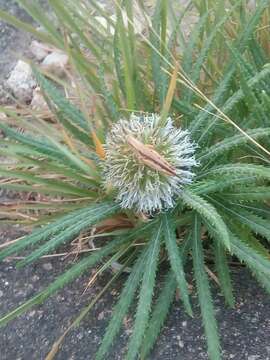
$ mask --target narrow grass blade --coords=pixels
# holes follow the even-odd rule
[[[48,43],[53,45],[58,46],[60,45],[58,41],[56,39],[49,35],[41,31],[39,31],[34,27],[28,23],[24,22],[13,16],[4,11],[0,10],[0,19],[1,19],[6,22],[15,27],[33,35],[35,38],[45,43]]]

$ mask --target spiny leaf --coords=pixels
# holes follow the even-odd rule
[[[270,200],[270,187],[264,186],[250,186],[244,187],[238,186],[240,187],[236,187],[232,190],[227,190],[222,196],[226,199],[228,200],[249,202],[254,201],[263,201]]]
[[[181,298],[183,301],[186,310],[189,315],[192,316],[192,311],[191,306],[189,300],[188,288],[183,267],[183,263],[176,241],[177,241],[175,233],[176,229],[171,218],[172,214],[163,214],[163,229],[166,247],[168,252],[170,263],[176,278],[179,289],[181,294]]]
[[[255,176],[248,176],[227,178],[221,177],[218,174],[212,178],[214,178],[214,180],[210,179],[201,181],[199,181],[190,186],[190,190],[197,195],[206,195],[212,193],[223,193],[225,189],[226,190],[235,187],[235,185],[245,185],[254,184],[257,180]]]
[[[192,250],[194,268],[194,272],[198,294],[199,301],[207,340],[209,358],[212,360],[221,360],[220,345],[219,338],[217,330],[217,325],[214,313],[214,309],[210,292],[208,279],[206,274],[203,256],[203,252],[201,236],[201,227],[200,220],[196,214],[194,218],[193,229],[193,252]]]
[[[148,321],[150,313],[151,305],[153,295],[158,259],[159,255],[160,243],[162,228],[161,221],[155,230],[149,244],[148,258],[145,266],[139,298],[135,321],[132,334],[129,343],[128,352],[126,358],[128,360],[136,359],[138,353],[143,339],[144,334]]]
[[[226,252],[224,248],[220,242],[214,242],[215,264],[218,274],[219,282],[220,280],[221,290],[227,303],[230,307],[234,307],[235,301],[234,299],[232,287],[230,275],[229,268],[226,256]]]
[[[34,251],[23,260],[18,263],[18,266],[23,266],[31,263],[50,251],[55,249],[61,244],[73,239],[82,231],[99,222],[105,218],[113,214],[119,210],[119,206],[115,204],[110,206],[106,204],[102,203],[100,204],[94,205],[91,207],[91,211],[88,212],[86,217],[80,217],[76,222],[72,222],[63,231],[58,234],[54,236],[43,245]]]
[[[56,235],[63,231],[65,231],[70,225],[75,223],[81,219],[87,218],[88,214],[93,212],[93,205],[71,212],[50,224],[49,224],[39,229],[33,231],[33,233],[25,237],[19,241],[0,252],[0,260],[4,259],[4,258],[24,249],[24,248],[28,246],[32,246],[37,243],[43,241],[47,240],[47,239]],[[110,208],[112,208],[116,205],[113,203],[103,203],[103,206]]]
[[[230,250],[230,239],[227,227],[222,218],[215,208],[208,202],[202,198],[196,195],[189,191],[185,190],[181,194],[182,199],[185,204],[193,209],[201,215],[201,217],[206,219],[212,225],[215,230],[216,237],[223,243],[226,248]]]
[[[201,162],[205,162],[214,158],[221,155],[223,156],[226,152],[231,150],[249,142],[249,139],[243,134],[238,134],[231,137],[229,137],[221,141],[216,144],[205,150],[198,156],[197,160]],[[251,137],[256,140],[266,137],[266,138],[270,136],[270,128],[255,128],[257,129],[245,130],[245,132]]]
[[[234,216],[234,217],[239,219],[241,223],[246,224],[250,229],[256,233],[261,235],[270,241],[270,225],[268,221],[267,220],[240,207],[237,207],[220,200],[218,201],[214,199],[211,200],[215,203],[227,213]]]
[[[241,261],[245,262],[248,266],[252,268],[256,268],[258,272],[259,270],[265,276],[270,277],[270,261],[268,260],[242,241],[238,237],[231,233],[230,235],[232,248],[232,253],[236,255],[240,260]]]
[[[255,176],[258,179],[270,179],[270,169],[267,167],[260,165],[246,164],[238,163],[234,163],[236,164],[232,164],[222,165],[212,168],[207,171],[203,172],[197,177],[198,179],[203,178],[207,176],[217,175],[221,176],[223,175],[227,175],[231,177],[239,177],[243,175]]]
[[[83,115],[83,113],[68,101],[53,84],[49,81],[35,68],[33,68],[34,75],[36,76],[37,80],[44,92],[49,98],[66,117],[69,121],[73,123],[75,127],[79,127],[89,133],[89,126]]]
[[[171,305],[174,299],[175,294],[177,287],[177,282],[174,274],[172,270],[170,270],[164,281],[164,285],[162,289],[154,306],[151,318],[147,329],[145,335],[143,342],[141,351],[141,355],[142,359],[146,359],[149,353],[153,347],[158,336],[165,321]],[[188,253],[190,249],[192,239],[189,233],[180,249],[180,255],[183,260],[183,265],[187,261]]]
[[[149,326],[146,332],[142,346],[141,352],[140,353],[141,359],[146,359],[148,355],[155,343],[158,335],[163,324],[169,311],[171,305],[174,299],[177,287],[177,282],[176,282],[174,273],[171,270],[166,277],[164,283],[163,287],[156,303],[151,317]]]
[[[134,265],[131,273],[127,281],[119,299],[115,307],[114,308],[112,317],[107,328],[98,352],[96,356],[96,360],[102,360],[108,351],[119,331],[124,318],[130,306],[133,299],[140,280],[142,276],[142,272],[148,255],[147,249],[145,249],[138,258],[138,259]]]

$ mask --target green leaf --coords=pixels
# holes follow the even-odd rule
[[[239,177],[239,178],[244,175],[257,177],[255,178],[260,179],[265,179],[269,180],[270,178],[270,170],[268,167],[260,165],[247,164],[239,163],[234,163],[236,164],[232,164],[222,165],[212,168],[207,171],[200,173],[197,177],[197,179],[205,178],[207,176],[217,175],[222,176],[222,175],[232,177]]]
[[[143,269],[144,269],[148,254],[148,249],[145,249],[140,255],[137,260],[133,267],[132,271],[127,280],[124,288],[121,293],[120,297],[117,303],[114,308],[112,317],[107,328],[98,352],[96,356],[96,360],[102,360],[108,351],[119,331],[122,324],[124,318],[134,298],[140,280],[142,276]]]
[[[66,230],[70,225],[75,223],[81,219],[86,218],[93,213],[93,205],[72,212],[49,224],[39,229],[34,230],[33,233],[23,238],[19,241],[8,247],[4,250],[0,252],[0,261],[4,259],[4,258],[24,249],[28,246],[32,246],[37,243],[46,240],[51,237],[55,236],[61,232],[69,233]],[[104,208],[113,209],[116,205],[113,203],[107,203],[103,203]]]
[[[192,316],[192,310],[189,299],[188,288],[183,267],[183,263],[179,249],[177,245],[177,241],[175,231],[176,233],[176,228],[173,222],[171,213],[167,214],[164,214],[162,218],[163,222],[163,230],[165,241],[166,246],[171,266],[176,278],[177,282],[181,295],[181,299],[182,299],[186,310],[189,315]]]
[[[82,231],[99,222],[107,217],[111,216],[119,210],[119,206],[115,204],[111,204],[101,203],[102,204],[92,205],[90,210],[85,217],[79,217],[77,221],[70,224],[62,231],[59,234],[55,235],[43,245],[34,251],[23,260],[18,263],[18,266],[23,266],[31,263],[50,251],[55,249],[61,244],[74,239]]]
[[[133,80],[135,75],[134,72],[134,60],[133,62],[131,43],[129,42],[129,38],[127,33],[127,29],[125,27],[123,17],[121,10],[117,8],[117,18],[116,29],[118,38],[118,42],[120,50],[122,55],[123,63],[123,70],[125,85],[125,93],[127,98],[126,100],[128,109],[132,110],[136,108],[136,95],[134,87],[134,82]]]
[[[39,5],[37,1],[29,0],[17,0],[17,1],[33,19],[37,21],[38,24],[42,25],[51,36],[54,40],[60,47],[63,46],[63,39],[59,31],[58,31],[56,26],[54,26],[52,19],[50,19],[46,12],[42,9],[40,3]]]
[[[242,223],[248,226],[251,230],[257,234],[259,234],[264,237],[269,241],[270,241],[270,226],[269,221],[240,207],[237,207],[233,205],[220,200],[218,201],[214,199],[210,199],[215,203],[227,213],[231,215],[233,215],[234,218],[238,219]]]
[[[258,23],[265,9],[268,5],[268,0],[261,0],[256,8],[255,12],[253,13],[248,22],[247,22],[238,36],[238,38],[235,43],[235,47],[239,49],[240,53],[244,51],[256,26]],[[226,68],[223,73],[223,76],[219,84],[214,93],[212,98],[212,102],[217,106],[224,101],[224,98],[236,69],[237,63],[233,58],[228,64]],[[207,111],[201,111],[194,119],[190,124],[189,128],[195,138],[200,137],[200,141],[204,140],[204,136],[208,133],[209,126],[205,125],[205,123],[209,123],[211,119],[208,112],[213,110],[212,106],[206,103],[205,110]],[[201,131],[197,131],[204,126],[205,130],[202,135]]]
[[[193,256],[194,272],[198,294],[199,301],[206,335],[208,347],[208,352],[210,360],[220,360],[221,358],[219,337],[217,329],[217,324],[214,313],[214,309],[210,291],[208,278],[205,269],[201,236],[201,224],[199,219],[196,214],[194,218],[193,229]]]
[[[152,25],[150,31],[151,55],[152,71],[152,75],[155,86],[155,91],[158,97],[160,104],[163,104],[166,96],[167,86],[167,77],[162,69],[162,66],[167,67],[161,56],[160,49],[161,51],[161,40],[160,36],[161,26],[161,8],[162,10],[161,4],[162,0],[157,0],[154,13],[152,19]]]
[[[13,16],[4,11],[0,10],[0,19],[15,27],[33,35],[35,38],[45,43],[53,44],[54,46],[58,46],[60,45],[58,41],[58,39],[54,38],[46,33],[42,31],[37,30],[36,28],[28,23],[24,22]]]
[[[141,355],[142,359],[146,359],[149,353],[153,347],[158,336],[165,321],[171,305],[174,299],[177,287],[177,282],[175,278],[174,271],[170,270],[164,281],[164,285],[162,289],[154,306],[151,318],[147,329],[144,338],[141,350]],[[189,233],[180,249],[180,255],[183,260],[183,265],[187,261],[188,255],[191,245],[192,238]]]
[[[163,287],[154,308],[150,321],[149,326],[146,331],[140,354],[141,359],[146,359],[148,355],[155,343],[161,329],[163,325],[175,296],[177,285],[173,271],[170,271],[166,277],[164,283]]]
[[[255,268],[260,272],[269,278],[270,276],[270,261],[268,260],[263,256],[245,243],[239,238],[233,234],[230,234],[231,238],[232,249],[232,253],[236,255],[239,259],[247,264],[247,266],[251,268],[251,269]]]
[[[202,153],[198,155],[197,160],[204,163],[205,162],[211,160],[211,161],[218,156],[223,156],[226,152],[234,149],[249,142],[249,138],[243,134],[238,134],[231,137],[228,137],[207,149],[202,152]],[[248,136],[249,136],[256,140],[269,137],[270,133],[270,128],[255,128],[257,129],[245,130]]]
[[[236,185],[247,185],[256,183],[256,179],[257,180],[255,176],[247,176],[227,178],[222,177],[218,175],[218,172],[215,177],[214,176],[215,180],[210,179],[201,181],[199,181],[191,185],[189,189],[197,195],[206,195],[212,193],[223,193],[225,189],[226,190],[232,188]]]
[[[47,179],[40,177],[38,177],[30,172],[17,170],[12,170],[0,168],[0,175],[10,178],[14,178],[26,181],[35,185],[39,184],[45,186],[54,190],[58,191],[59,194],[67,194],[81,196],[92,196],[91,190],[81,188],[77,186],[67,183],[63,181],[51,179]],[[39,188],[36,188],[37,193]]]
[[[83,113],[68,101],[53,84],[49,81],[34,67],[33,72],[37,80],[44,92],[46,96],[48,96],[50,100],[57,106],[58,110],[62,112],[65,116],[75,127],[80,128],[86,132],[90,131],[89,125],[85,118],[84,119]],[[89,144],[92,142],[89,136]]]
[[[27,146],[35,151],[40,154],[45,155],[59,161],[63,160],[61,157],[61,152],[50,144],[44,139],[41,140],[33,139],[33,137],[28,136],[25,134],[21,134],[19,131],[15,130],[8,126],[2,123],[0,123],[0,129],[4,131],[5,135],[7,136],[11,139],[13,139]],[[0,110],[2,110],[1,107]]]
[[[239,186],[230,191],[228,190],[222,195],[226,200],[250,202],[253,201],[259,202],[257,201],[265,201],[270,200],[270,187],[264,186],[253,186],[241,187]]]
[[[77,24],[77,23],[74,17],[68,10],[64,3],[58,0],[50,0],[48,1],[58,18],[61,24],[64,24],[67,29],[69,29],[69,32],[77,35],[78,39],[81,43],[82,44],[89,49],[90,49],[93,54],[98,57],[100,53],[100,52],[96,45],[94,41],[90,41],[88,36],[86,36],[85,32]]]
[[[160,247],[161,234],[162,230],[162,226],[161,222],[156,228],[149,243],[147,261],[143,271],[144,271],[140,293],[139,298],[135,321],[132,334],[129,342],[128,351],[126,358],[128,360],[136,359],[138,353],[143,340],[144,333],[146,329],[150,313],[151,305],[153,294],[157,267]]]
[[[185,204],[193,209],[201,215],[201,217],[206,219],[212,225],[215,230],[216,237],[220,240],[227,249],[230,250],[230,239],[227,227],[219,213],[217,211],[209,202],[187,190],[183,190],[181,196],[184,203]]]
[[[234,307],[235,302],[233,294],[232,285],[231,283],[230,272],[226,256],[226,252],[224,248],[220,242],[214,242],[215,265],[218,274],[218,278],[220,282],[221,288],[221,290],[224,296],[227,303],[230,307]]]

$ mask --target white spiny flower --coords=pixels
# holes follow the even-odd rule
[[[120,202],[121,206],[124,208],[134,209],[141,212],[150,213],[173,207],[175,200],[181,193],[182,186],[191,182],[194,175],[191,170],[192,167],[197,165],[194,155],[195,146],[190,139],[188,131],[179,129],[174,126],[171,118],[167,119],[164,125],[160,125],[160,116],[155,114],[137,116],[132,114],[130,120],[119,120],[112,128],[106,139],[105,149],[106,155],[104,163],[104,170],[105,184],[114,188],[117,192],[116,200]]]

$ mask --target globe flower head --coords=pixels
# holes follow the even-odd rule
[[[106,139],[105,149],[106,155],[104,163],[104,171],[105,185],[116,190],[116,199],[123,208],[133,209],[140,212],[149,213],[168,209],[174,206],[176,198],[180,196],[183,185],[190,183],[194,175],[191,170],[192,167],[197,165],[194,155],[195,147],[190,139],[188,130],[183,130],[175,127],[171,118],[167,118],[165,124],[161,124],[159,115],[155,114],[143,115],[136,116],[132,114],[129,121],[122,119],[113,125]]]

